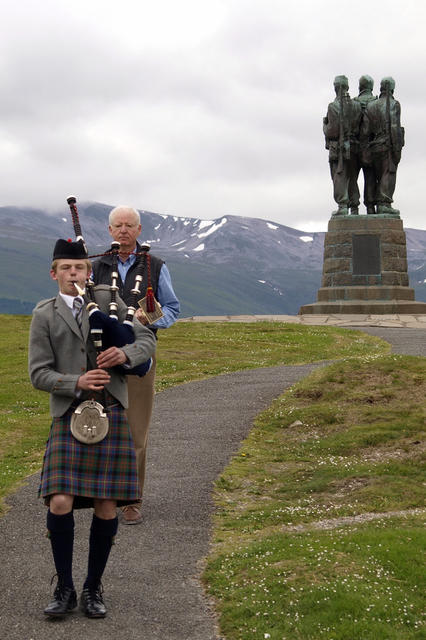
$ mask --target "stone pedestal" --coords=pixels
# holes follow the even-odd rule
[[[402,221],[398,216],[375,215],[335,216],[329,221],[328,230],[325,237],[322,285],[318,291],[316,303],[304,305],[298,310],[300,314],[426,314],[426,303],[415,302],[414,289],[409,287],[407,267],[406,239]]]

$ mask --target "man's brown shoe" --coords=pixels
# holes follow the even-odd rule
[[[141,505],[140,503],[135,503],[137,504],[125,505],[122,509],[122,524],[133,525],[141,523],[142,520]]]

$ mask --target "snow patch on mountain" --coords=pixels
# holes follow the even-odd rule
[[[214,224],[215,221],[213,220],[200,220],[198,225],[200,230],[206,227],[208,227]]]
[[[226,225],[227,219],[223,218],[219,223],[213,224],[213,226],[205,232],[200,234],[198,234],[198,238],[202,238],[207,236],[213,233],[223,226],[225,223]]]

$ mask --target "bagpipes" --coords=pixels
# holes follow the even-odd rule
[[[135,341],[135,337],[133,328],[134,316],[137,307],[142,279],[142,273],[137,273],[135,280],[135,285],[131,292],[132,296],[131,303],[128,307],[124,323],[119,322],[117,313],[118,309],[117,298],[118,284],[118,256],[120,243],[114,241],[111,246],[112,265],[111,282],[110,288],[111,298],[109,305],[109,316],[101,311],[95,299],[95,284],[89,279],[86,283],[86,288],[82,290],[75,284],[79,294],[83,296],[87,302],[87,310],[89,315],[90,335],[98,354],[112,346],[120,348]],[[67,200],[71,212],[76,241],[81,241],[87,251],[80,224],[78,211],[75,196],[70,196]],[[152,358],[133,368],[118,367],[123,374],[137,375],[141,377],[147,374],[151,367]],[[147,311],[148,309],[148,291],[147,293]]]

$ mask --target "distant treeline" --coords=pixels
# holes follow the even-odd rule
[[[33,309],[35,304],[31,302],[23,301],[14,299],[0,298],[0,314],[23,315],[31,315]]]

